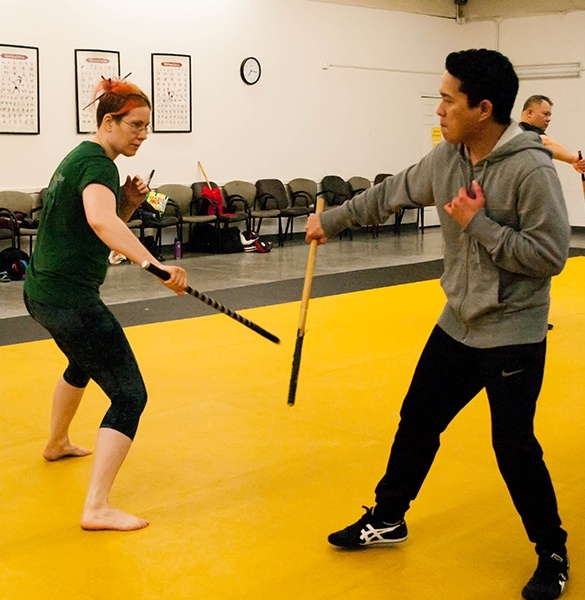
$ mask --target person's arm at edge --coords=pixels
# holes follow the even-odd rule
[[[544,146],[550,150],[553,154],[553,158],[567,163],[572,165],[575,170],[580,173],[585,173],[585,159],[579,159],[578,155],[573,153],[545,134],[541,134],[541,138]]]

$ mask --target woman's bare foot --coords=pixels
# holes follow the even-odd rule
[[[106,505],[98,508],[85,506],[81,520],[81,528],[87,530],[108,530],[129,531],[141,529],[147,527],[149,523],[143,519]]]
[[[48,461],[55,461],[62,458],[73,457],[84,457],[92,454],[91,450],[78,446],[69,442],[59,444],[48,442],[43,452],[43,457]]]

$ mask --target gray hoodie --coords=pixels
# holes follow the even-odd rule
[[[567,259],[570,240],[570,227],[561,186],[549,152],[543,147],[539,135],[523,131],[513,122],[491,152],[473,166],[463,146],[442,142],[415,165],[371,188],[339,207],[321,214],[321,223],[326,236],[330,238],[346,228],[383,223],[400,208],[436,205],[444,242],[444,271],[440,282],[448,300],[437,324],[453,338],[471,347],[483,348],[539,342],[546,336],[550,298],[551,277],[561,272]],[[470,190],[473,178],[482,186],[486,204],[465,227],[461,226],[442,208],[458,194],[461,186]]]

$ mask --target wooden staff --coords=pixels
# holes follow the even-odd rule
[[[211,185],[203,167],[200,161],[198,161],[198,166],[202,173],[206,182],[208,188],[211,189]]]
[[[318,243],[318,240],[311,240],[301,302],[301,307],[297,335],[293,359],[288,398],[288,405],[293,406],[295,402],[295,398],[301,359],[302,348],[305,332],[305,327],[311,290],[312,281]],[[318,197],[316,205],[316,214],[322,213],[324,202],[324,197]]]
[[[584,200],[585,198],[585,174],[583,173],[582,172],[581,177],[583,190]],[[579,149],[578,154],[579,160],[582,160],[583,156],[582,157],[582,153]]]

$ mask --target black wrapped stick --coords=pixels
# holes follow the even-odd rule
[[[234,311],[224,306],[215,300],[192,288],[188,285],[185,292],[191,295],[209,306],[230,317],[274,343],[279,344],[281,339]],[[146,261],[141,264],[144,269],[155,275],[165,281],[170,278],[170,274],[166,271]]]
[[[305,327],[311,291],[311,287],[318,243],[317,240],[311,240],[301,302],[301,307],[296,341],[293,359],[287,405],[294,406],[301,360],[302,348],[305,332]],[[318,197],[316,205],[316,215],[323,211],[324,197]]]

